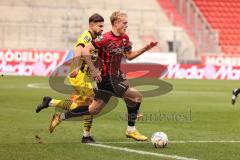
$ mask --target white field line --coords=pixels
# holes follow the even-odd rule
[[[29,88],[33,88],[42,89],[49,89],[49,86],[45,83],[30,83],[26,86]]]
[[[123,147],[118,147],[107,145],[101,144],[97,144],[91,143],[93,144],[87,144],[89,145],[97,147],[105,148],[114,150],[118,150],[126,152],[134,153],[144,155],[159,157],[166,158],[174,159],[179,160],[198,160],[196,159],[190,158],[178,156],[176,155],[172,155],[157,153],[144,151],[132,149],[127,148]]]
[[[180,140],[178,141],[169,141],[169,144],[174,143],[176,144],[181,143],[240,143],[240,139],[239,141],[231,140],[223,140],[219,141],[209,140],[210,141],[204,140],[198,140],[200,141],[192,140],[188,141]],[[99,142],[97,143],[106,144],[134,144],[141,143],[139,144],[144,143],[151,143],[149,142],[138,142],[122,141],[118,141],[114,142]]]

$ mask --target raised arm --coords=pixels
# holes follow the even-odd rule
[[[128,60],[132,60],[139,56],[140,55],[156,46],[158,43],[159,42],[151,42],[142,48],[136,51],[130,51],[126,52],[126,56]]]

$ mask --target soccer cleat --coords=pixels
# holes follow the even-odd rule
[[[237,89],[234,89],[232,92],[232,96],[231,101],[232,99],[232,105],[234,105],[236,101],[237,97],[237,92],[236,94]]]
[[[41,104],[38,105],[36,109],[36,113],[39,113],[42,109],[50,107],[49,106],[49,102],[53,99],[50,97],[44,96]]]
[[[86,137],[83,136],[81,142],[84,143],[95,143],[95,141],[92,136]]]
[[[52,118],[49,128],[50,133],[52,133],[57,126],[61,123],[60,113],[55,113]]]
[[[126,131],[126,137],[128,138],[132,138],[138,141],[146,141],[148,138],[145,136],[141,134],[136,130],[134,132],[130,132]]]

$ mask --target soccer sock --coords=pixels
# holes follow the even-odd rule
[[[124,101],[126,102],[128,113],[128,126],[135,126],[135,122],[137,118],[138,109],[139,109],[141,103],[140,102],[136,102],[129,100]]]
[[[49,103],[50,108],[51,107],[55,107],[58,106],[58,105],[61,101],[62,100],[52,99]]]
[[[92,135],[90,135],[91,126],[92,128],[92,123],[93,119],[91,115],[84,115],[84,124],[83,122],[84,127],[84,131],[83,135],[84,137],[88,137]]]
[[[139,112],[140,106],[140,104],[136,106],[137,112],[137,114],[141,113]]]
[[[65,113],[61,113],[60,118],[61,120],[65,120],[66,118],[65,117]]]
[[[91,135],[90,131],[83,130],[83,137],[90,137]]]
[[[141,104],[141,102],[136,102],[137,113],[139,111]]]
[[[70,110],[72,108],[76,108],[77,106],[77,104],[72,102],[73,101],[69,99],[65,100],[61,100],[53,99],[49,102],[49,106],[52,107],[60,108],[66,110]]]
[[[127,129],[128,132],[134,132],[136,130],[135,126],[128,126]]]
[[[61,119],[64,120],[74,117],[80,117],[78,116],[88,115],[89,113],[89,106],[80,106],[82,107],[78,107],[70,111],[63,113],[65,115],[60,116]]]

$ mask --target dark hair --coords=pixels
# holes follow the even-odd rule
[[[94,13],[93,15],[89,17],[89,23],[94,22],[94,23],[99,22],[104,22],[104,18],[99,14],[98,13]]]

